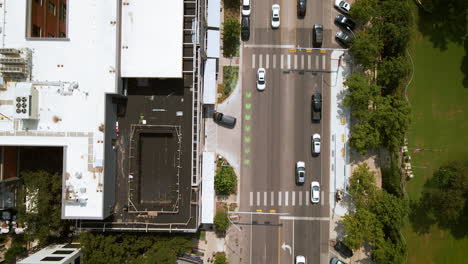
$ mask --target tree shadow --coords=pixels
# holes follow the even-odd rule
[[[420,201],[414,200],[410,200],[410,208],[409,219],[411,223],[412,228],[416,233],[420,235],[429,233],[430,227],[436,223],[435,219],[429,214],[431,208],[427,208],[427,203],[424,203],[422,198]]]
[[[432,5],[429,12],[421,8],[418,9],[419,14],[418,29],[423,35],[429,37],[429,40],[432,42],[434,47],[439,49],[442,51],[446,50],[449,42],[453,42],[461,45],[467,32],[467,11],[468,3],[464,0],[454,0],[450,1],[444,0],[432,0]]]
[[[463,58],[462,63],[460,68],[464,76],[463,80],[463,84],[464,88],[468,88],[468,35],[467,35],[464,40],[464,48],[465,54]]]

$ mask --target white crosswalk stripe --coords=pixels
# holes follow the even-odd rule
[[[262,66],[263,60],[262,61],[263,58],[263,54],[260,54],[259,57],[259,68],[262,68],[263,64]]]
[[[315,58],[315,63],[316,61],[315,65],[315,69],[318,69],[319,67],[319,58],[317,55]]]
[[[305,200],[306,200],[306,204],[308,207],[310,203],[309,200],[310,195],[309,197],[309,191],[306,191],[306,195]]]
[[[311,55],[306,56],[308,57],[307,61],[308,61],[307,65],[307,69],[310,70],[311,68],[311,62],[312,58]]]
[[[280,61],[280,69],[283,69],[284,67],[284,56],[285,55],[281,54]]]
[[[276,69],[276,54],[273,54],[273,62],[272,60],[273,65],[273,69]]]
[[[326,68],[326,56],[322,55],[322,69],[325,70]]]
[[[299,192],[299,206],[302,206],[302,192]]]
[[[289,53],[287,56],[287,63],[288,69],[291,69],[291,57]]]
[[[278,206],[282,206],[282,192],[280,192],[282,191],[278,192]]]
[[[298,67],[298,56],[296,55],[294,55],[294,69],[297,69]]]
[[[269,54],[266,54],[266,63],[265,68],[268,69],[269,67]]]
[[[267,206],[267,192],[264,192],[264,206]]]
[[[275,201],[274,197],[274,193],[272,190],[271,195],[271,206],[274,206],[274,199]]]
[[[292,191],[292,206],[295,206],[295,191]]]
[[[249,192],[249,203],[251,207],[255,205],[257,207],[274,207],[276,204],[278,207],[297,206],[308,206],[312,204],[310,201],[309,191],[260,191],[256,192]],[[325,193],[322,191],[320,195],[321,201],[321,206],[324,206],[325,200]]]
[[[301,55],[301,69],[304,69],[304,55]]]
[[[289,194],[287,190],[285,193],[285,206],[289,206],[288,205]]]
[[[327,56],[324,54],[280,54],[278,69],[297,70],[325,70],[327,67]],[[251,61],[253,69],[260,68],[273,69],[277,69],[277,54],[252,54],[252,61]]]
[[[260,206],[260,192],[257,192],[257,206]]]
[[[255,54],[252,54],[252,68],[255,68],[255,58],[256,58]]]

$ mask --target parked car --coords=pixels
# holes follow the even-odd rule
[[[298,17],[302,17],[301,18],[305,16],[306,12],[306,8],[307,2],[306,0],[297,0],[297,11]]]
[[[298,161],[296,164],[296,184],[301,185],[305,183],[305,162],[302,161]]]
[[[299,255],[297,256],[296,256],[295,260],[295,264],[305,264],[306,260],[304,256]]]
[[[311,110],[312,122],[320,122],[321,118],[322,108],[322,97],[320,93],[316,93],[312,95],[311,102]]]
[[[226,115],[220,112],[216,112],[216,110],[213,114],[213,118],[215,122],[221,125],[232,128],[235,126],[236,122],[236,118],[228,115]]]
[[[316,204],[320,202],[320,186],[319,182],[315,181],[312,181],[311,184],[311,191],[310,189],[311,197],[311,202],[314,204]]]
[[[319,155],[320,154],[321,146],[321,138],[319,134],[318,133],[314,133],[316,134],[313,134],[311,142],[312,146],[312,155],[315,156]]]
[[[349,18],[341,14],[338,14],[335,18],[335,23],[336,23],[340,26],[344,28],[349,30],[353,30],[354,29],[356,25],[354,21],[353,21]]]
[[[343,262],[338,259],[339,258],[333,257],[332,259],[331,257],[330,264],[347,264]]]
[[[323,38],[323,25],[321,24],[314,24],[313,29],[313,46],[316,47],[320,47],[322,46]]]
[[[335,2],[334,4],[337,9],[342,12],[347,14],[350,11],[351,5],[345,1],[341,0],[335,0]]]
[[[353,254],[352,250],[347,247],[343,242],[339,241],[338,240],[334,247],[336,251],[340,253],[343,257],[349,258],[353,256]]]
[[[338,31],[335,36],[336,40],[340,43],[345,47],[349,47],[352,41],[352,36],[348,33],[344,31]]]
[[[273,29],[276,29],[280,27],[280,5],[278,4],[273,4],[272,7],[272,18],[271,25]]]
[[[241,23],[241,39],[244,41],[248,41],[250,36],[250,18],[247,16],[242,16]]]
[[[265,78],[266,72],[264,68],[259,68],[257,71],[257,89],[260,91],[264,91],[266,86],[266,82]]]
[[[251,1],[249,0],[243,0],[242,3],[242,15],[245,16],[250,16],[251,12]]]

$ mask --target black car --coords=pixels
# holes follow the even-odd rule
[[[335,245],[334,247],[336,251],[340,253],[343,257],[349,258],[353,256],[353,254],[352,250],[348,248],[345,244],[340,241],[338,241]]]
[[[317,122],[321,120],[322,102],[322,97],[320,93],[315,93],[317,94],[313,94],[311,100],[312,110],[311,108],[312,114],[312,120],[313,122]]]
[[[241,23],[241,39],[244,41],[248,41],[250,36],[250,20],[248,16],[242,16]]]
[[[233,128],[235,126],[236,122],[236,118],[228,115],[226,115],[220,112],[216,112],[216,110],[213,114],[213,118],[215,122],[221,125],[229,128]]]
[[[314,24],[313,29],[313,43],[314,47],[320,47],[322,46],[323,38],[323,25],[321,24]]]
[[[353,30],[356,26],[355,22],[353,21],[349,18],[341,14],[338,14],[335,19],[335,23],[336,23],[340,26],[350,30]]]
[[[299,17],[304,17],[306,13],[306,0],[297,0],[297,13]]]
[[[351,37],[350,32],[342,31],[338,31],[340,32],[337,32],[335,37],[337,41],[341,43],[344,46],[348,48],[352,41],[352,35]]]

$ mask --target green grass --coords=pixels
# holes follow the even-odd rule
[[[436,49],[430,40],[416,31],[410,50],[414,65],[414,79],[408,89],[408,93],[412,107],[413,119],[411,127],[408,133],[409,148],[421,148],[433,150],[416,153],[411,153],[413,166],[421,166],[428,167],[428,169],[414,169],[415,178],[408,182],[406,189],[410,198],[415,199],[419,198],[423,186],[427,179],[431,177],[434,170],[449,161],[468,159],[468,88],[464,88],[463,81],[464,74],[461,69],[462,61],[465,52],[463,46],[452,43],[449,43],[446,50]],[[408,247],[408,263],[414,264],[418,263],[461,263],[468,258],[468,238],[456,239],[447,231],[441,230],[434,225],[428,234],[418,234],[413,231],[410,222],[404,227],[404,234],[406,238]]]

